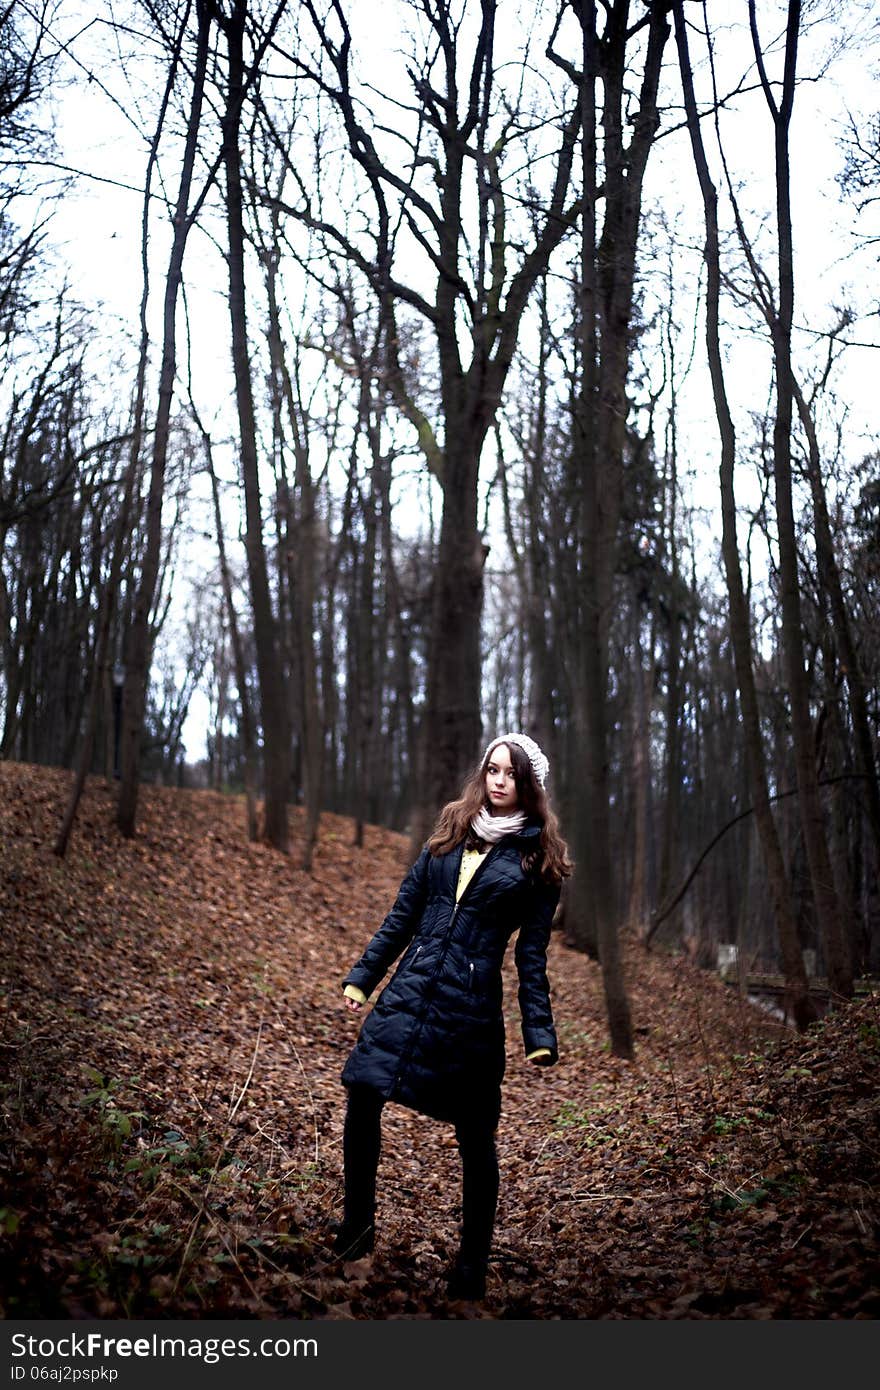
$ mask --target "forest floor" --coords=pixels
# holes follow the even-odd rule
[[[0,1315],[6,1318],[601,1319],[875,1319],[880,1313],[880,999],[860,998],[798,1037],[689,960],[623,942],[637,1046],[633,1063],[609,1054],[599,967],[552,935],[548,963],[560,1044],[559,1065],[542,1071],[523,1060],[511,950],[505,967],[508,1067],[498,1139],[502,1187],[487,1297],[483,1303],[448,1302],[443,1290],[457,1235],[460,1161],[450,1128],[390,1104],[385,1111],[377,1245],[374,1257],[342,1265],[328,1245],[328,1227],[341,1213],[342,1066],[360,1022],[342,1006],[340,980],[384,917],[407,864],[404,837],[368,826],[363,849],[352,846],[353,822],[325,815],[313,874],[299,869],[301,813],[294,810],[291,856],[245,842],[242,800],[211,793],[144,787],[137,838],[123,841],[114,827],[112,790],[100,779],[89,780],[67,856],[59,861],[50,850],[69,786],[69,773],[0,762],[0,919],[1,923]]]

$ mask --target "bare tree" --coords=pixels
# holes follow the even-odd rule
[[[404,165],[382,153],[380,121],[370,124],[353,86],[352,35],[341,0],[332,0],[326,15],[304,0],[318,39],[321,66],[299,63],[340,114],[351,155],[365,177],[374,209],[371,218],[372,247],[365,251],[319,210],[317,198],[300,181],[301,197],[287,209],[318,233],[367,278],[379,301],[387,383],[401,412],[413,425],[428,465],[442,491],[443,508],[435,563],[423,746],[431,753],[417,782],[421,804],[413,821],[413,843],[418,843],[437,804],[453,795],[480,748],[480,626],[485,552],[477,516],[478,473],[483,447],[496,415],[528,298],[548,259],[572,224],[566,200],[578,123],[577,109],[563,118],[546,202],[541,204],[532,181],[526,177],[522,194],[533,207],[534,231],[524,235],[509,224],[517,199],[500,173],[503,161],[528,126],[516,92],[499,94],[495,62],[496,0],[481,0],[471,40],[446,3],[424,5],[422,17],[428,33],[420,68],[409,68],[415,104],[401,103],[413,136],[401,122],[396,133],[406,147]],[[411,313],[425,326],[435,351],[439,422],[432,421],[433,406],[423,407],[402,351],[402,313]],[[399,278],[395,262],[403,226],[436,277],[432,297]]]
[[[792,489],[791,446],[793,405],[795,393],[791,356],[791,340],[794,306],[794,272],[790,186],[789,134],[794,100],[801,13],[800,0],[788,0],[782,91],[778,102],[769,81],[759,34],[754,0],[749,0],[749,20],[762,88],[773,121],[776,180],[777,265],[779,302],[776,312],[770,314],[775,370],[776,406],[773,434],[773,456],[779,553],[782,632],[800,810],[814,901],[825,949],[829,980],[837,996],[851,997],[853,990],[852,961],[842,907],[834,883],[814,751],[813,731],[803,647],[800,587]]]
[[[674,0],[673,13],[690,139],[704,207],[706,234],[704,253],[707,275],[706,308],[706,346],[721,445],[720,474],[722,509],[722,550],[728,594],[731,639],[734,651],[750,785],[774,912],[790,1006],[798,1027],[803,1030],[817,1017],[810,996],[779,836],[771,808],[754,674],[748,605],[744,588],[738,548],[734,483],[736,435],[727,395],[720,334],[721,269],[716,188],[712,182],[697,109],[682,0]]]
[[[256,756],[254,723],[244,650],[233,593],[232,578],[225,539],[219,484],[213,458],[213,448],[210,436],[196,414],[196,422],[202,436],[206,465],[210,479],[222,591],[232,648],[234,668],[239,697],[239,717],[241,733],[246,809],[246,827],[249,840],[253,841],[258,838],[259,830],[256,802]]]
[[[880,789],[869,720],[866,684],[849,609],[845,600],[841,576],[834,545],[823,476],[822,457],[814,416],[815,397],[822,384],[818,383],[809,400],[792,372],[792,389],[807,444],[807,469],[813,505],[818,576],[827,597],[832,621],[832,631],[848,693],[853,729],[857,769],[864,779],[868,817],[873,838],[876,861],[880,866]],[[831,365],[832,347],[829,343],[828,365],[825,376]]]
[[[269,843],[286,854],[289,843],[288,802],[290,787],[290,731],[277,619],[273,610],[263,532],[257,429],[248,327],[245,267],[244,198],[241,144],[242,109],[246,93],[255,79],[285,7],[284,1],[277,7],[265,32],[261,33],[248,63],[245,59],[245,40],[249,16],[247,0],[234,0],[227,15],[213,0],[206,1],[225,39],[227,64],[224,92],[222,159],[225,171],[225,207],[228,243],[229,309],[246,517],[245,543],[253,609],[263,742],[264,805],[263,834]]]
[[[149,676],[152,644],[151,617],[159,571],[162,539],[162,514],[176,364],[176,319],[186,245],[195,217],[190,205],[195,162],[197,153],[209,49],[210,16],[206,0],[195,0],[196,22],[196,60],[192,80],[184,150],[176,202],[172,222],[172,242],[165,282],[163,318],[163,341],[157,409],[153,435],[149,493],[146,514],[146,543],[136,592],[133,619],[126,649],[126,666],[122,700],[122,729],[120,747],[120,785],[116,821],[121,832],[129,838],[135,834],[140,765],[140,750]],[[171,63],[172,75],[176,70],[190,18],[190,6],[185,7]]]
[[[584,791],[575,810],[572,839],[576,870],[566,902],[566,926],[577,946],[598,946],[613,1053],[627,1058],[633,1055],[632,1026],[620,955],[610,838],[608,690],[609,640],[625,460],[628,380],[642,189],[647,162],[659,125],[657,96],[663,52],[669,31],[666,0],[648,5],[646,13],[631,25],[629,0],[618,0],[604,7],[604,28],[599,32],[595,0],[579,0],[572,6],[581,32],[581,71],[557,54],[552,55],[577,83],[581,113],[581,245],[577,325],[580,373],[576,399],[569,489],[572,537],[566,600],[569,640],[575,657],[569,689],[577,747],[584,766]],[[626,86],[636,40],[644,28],[646,34],[637,106],[628,114]]]
[[[286,575],[286,593],[292,627],[292,682],[296,687],[306,818],[302,867],[310,873],[319,830],[324,774],[324,725],[319,688],[317,652],[314,638],[318,553],[317,488],[312,474],[311,421],[302,393],[299,343],[290,367],[283,331],[279,298],[279,212],[272,208],[267,238],[260,235],[257,208],[254,212],[266,287],[268,315],[267,334],[272,388],[273,428],[277,446],[277,470],[276,491],[279,529],[279,570]],[[286,460],[288,445],[292,449],[294,466],[292,487]]]

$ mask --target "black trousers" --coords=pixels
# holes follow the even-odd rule
[[[469,1114],[456,1122],[455,1131],[462,1164],[462,1213],[459,1263],[484,1268],[488,1260],[495,1220],[499,1185],[499,1172],[495,1142],[495,1120]],[[376,1179],[381,1147],[381,1114],[385,1098],[371,1086],[349,1085],[343,1136],[343,1150],[345,1181],[345,1223],[352,1229],[364,1229],[374,1223],[376,1200]]]

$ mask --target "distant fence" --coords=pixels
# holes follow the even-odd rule
[[[745,983],[747,993],[784,1006],[786,994],[784,976],[777,974],[746,974]],[[809,995],[826,1011],[830,1006],[835,994],[826,980],[821,978],[815,978],[808,981]],[[880,979],[863,978],[854,981],[854,992],[856,996],[880,995]]]
[[[778,973],[746,971],[742,981],[746,994],[755,1002],[782,1019],[787,1018],[786,986],[784,976]],[[809,993],[822,1016],[830,1010],[835,994],[826,979],[815,975],[816,963],[816,952],[809,949],[803,951]],[[723,980],[730,985],[741,985],[737,946],[731,943],[722,943],[717,948],[717,970]],[[864,997],[875,993],[880,999],[880,978],[864,977],[854,981],[854,995]]]

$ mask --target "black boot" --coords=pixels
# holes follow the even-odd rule
[[[448,1298],[479,1301],[485,1297],[488,1262],[492,1240],[498,1192],[499,1174],[493,1127],[482,1115],[469,1114],[462,1117],[456,1124],[456,1136],[462,1160],[462,1218],[459,1249],[447,1283]]]
[[[459,1300],[480,1301],[485,1297],[487,1269],[484,1263],[467,1263],[459,1257],[456,1261],[450,1274],[447,1285],[447,1293],[450,1300]]]
[[[345,1189],[342,1221],[336,1229],[333,1244],[336,1255],[344,1260],[358,1260],[373,1251],[375,1240],[376,1179],[381,1146],[381,1116],[384,1098],[370,1086],[350,1086],[349,1090],[343,1134]]]
[[[334,1253],[345,1261],[358,1260],[373,1252],[375,1241],[375,1224],[371,1221],[354,1222],[344,1219],[336,1229],[333,1238]]]

